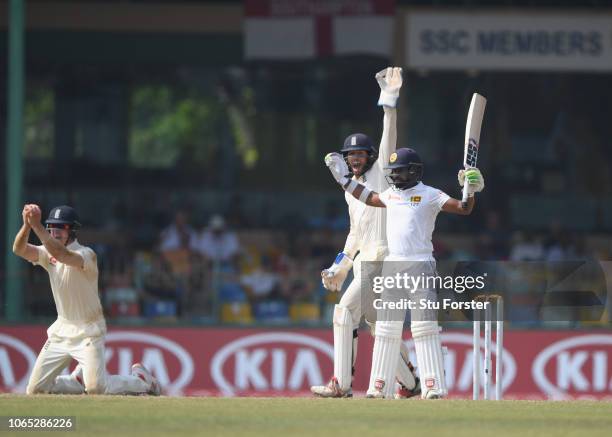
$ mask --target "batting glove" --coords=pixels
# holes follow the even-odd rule
[[[337,256],[332,265],[328,269],[324,269],[321,273],[322,281],[324,288],[335,293],[341,291],[344,282],[353,264],[353,260],[349,256],[342,252],[340,252]]]
[[[333,152],[335,153],[330,153],[325,156],[325,162],[335,180],[342,186],[346,185],[349,180],[348,176],[349,170],[347,165],[343,157],[339,153]]]
[[[402,85],[402,69],[398,67],[389,67],[375,74],[375,77],[381,89],[380,96],[378,102],[378,106],[385,106],[395,108],[399,97],[399,92]]]
[[[475,168],[469,168],[465,170],[461,169],[458,173],[458,181],[460,186],[463,187],[466,179],[468,184],[468,195],[471,196],[475,193],[483,191],[485,185],[484,178],[479,169]]]

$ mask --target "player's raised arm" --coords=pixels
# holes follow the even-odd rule
[[[379,150],[379,157],[377,165],[384,166],[389,160],[391,154],[396,150],[397,138],[397,130],[396,126],[397,120],[397,113],[396,106],[402,84],[402,69],[398,67],[389,67],[374,75],[381,89],[378,105],[383,107],[384,112],[383,125],[383,130]]]
[[[13,252],[17,255],[26,260],[32,262],[38,262],[38,251],[34,245],[28,243],[29,236],[31,231],[31,228],[28,222],[27,217],[33,205],[25,205],[22,212],[23,223],[15,238],[13,246]]]
[[[50,232],[45,229],[41,222],[41,209],[36,205],[34,204],[27,217],[28,222],[31,227],[51,256],[55,258],[60,262],[67,265],[82,268],[84,267],[85,261],[80,254],[67,248],[66,246],[67,242],[63,242],[53,237]]]
[[[461,200],[451,198],[442,206],[442,211],[462,215],[469,215],[472,211],[475,204],[475,200],[474,193],[481,192],[484,188],[484,178],[478,168],[470,168],[466,170],[460,169],[458,175],[459,186],[463,187],[467,180],[467,189],[468,197],[467,208],[463,209]]]
[[[380,199],[378,193],[370,190],[366,187],[355,180],[348,177],[349,172],[348,167],[343,157],[337,153],[329,153],[325,158],[325,162],[335,180],[341,185],[344,190],[360,201],[370,206],[386,208],[386,206]]]

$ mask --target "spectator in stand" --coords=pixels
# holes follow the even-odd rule
[[[274,271],[270,257],[263,255],[259,266],[247,273],[241,275],[240,282],[245,288],[250,302],[253,304],[257,302],[268,300],[287,300],[281,287],[280,275]]]
[[[166,259],[163,254],[154,253],[151,260],[151,264],[150,268],[143,278],[144,298],[161,300],[174,301],[180,306],[183,289],[175,274],[173,272],[173,267]]]
[[[203,230],[196,241],[194,247],[197,252],[207,259],[213,261],[218,261],[225,264],[236,266],[241,251],[241,247],[237,236],[234,232],[227,229],[225,221],[221,215],[213,215],[210,220],[208,227]]]
[[[520,232],[520,231],[515,233],[513,240],[514,240],[513,246],[510,253],[510,261],[536,261],[544,259],[544,249],[542,243],[537,239],[536,239],[530,231]]]
[[[145,289],[150,296],[164,300],[170,300],[176,303],[179,314],[184,314],[188,306],[188,302],[193,291],[192,279],[197,256],[194,249],[196,242],[197,235],[190,224],[188,212],[184,209],[178,209],[175,214],[173,222],[161,232],[159,244],[159,253],[154,254],[153,263],[153,274],[145,279]]]
[[[188,213],[183,210],[178,210],[175,214],[173,223],[171,224],[163,230],[160,236],[160,251],[163,252],[178,250],[182,248],[186,245],[193,249],[196,242],[196,234],[192,227],[190,226]]]

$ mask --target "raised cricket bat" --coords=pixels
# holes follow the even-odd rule
[[[487,100],[480,94],[474,92],[471,102],[467,118],[465,135],[464,152],[464,157],[463,164],[465,169],[472,167],[476,167],[479,147],[480,136],[483,118]],[[462,198],[462,208],[467,210],[468,196],[468,185],[466,180],[463,187]]]

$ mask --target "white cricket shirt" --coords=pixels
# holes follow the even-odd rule
[[[350,221],[350,231],[343,252],[354,258],[357,252],[386,245],[386,212],[384,208],[371,207],[361,202],[345,191],[345,198],[348,205]],[[378,158],[371,167],[361,178],[353,178],[369,189],[379,193],[390,187],[385,177],[386,171],[384,167],[388,164],[390,155],[395,151],[397,138],[396,123],[396,109],[384,107],[383,131],[379,148]]]
[[[106,327],[98,291],[98,271],[96,254],[92,249],[81,245],[75,240],[66,247],[70,250],[78,253],[83,257],[84,263],[83,268],[65,265],[52,257],[44,246],[37,246],[38,254],[38,261],[33,264],[43,267],[48,272],[53,296],[56,307],[58,318],[49,328],[47,332],[49,337],[53,336],[65,338],[90,337],[105,335]]]
[[[413,261],[434,261],[433,253],[432,236],[435,225],[436,218],[443,206],[450,197],[446,193],[419,182],[416,186],[405,190],[401,190],[391,187],[379,195],[381,201],[386,205],[387,213],[386,225],[389,255]]]
[[[355,248],[361,251],[373,245],[385,245],[386,237],[386,212],[384,208],[371,207],[360,201],[345,191],[345,198],[348,205],[351,229],[355,234],[356,243]],[[389,186],[384,177],[384,173],[379,169],[378,160],[364,176],[356,180],[371,190],[377,192],[386,190]],[[381,175],[384,182],[381,182]]]

